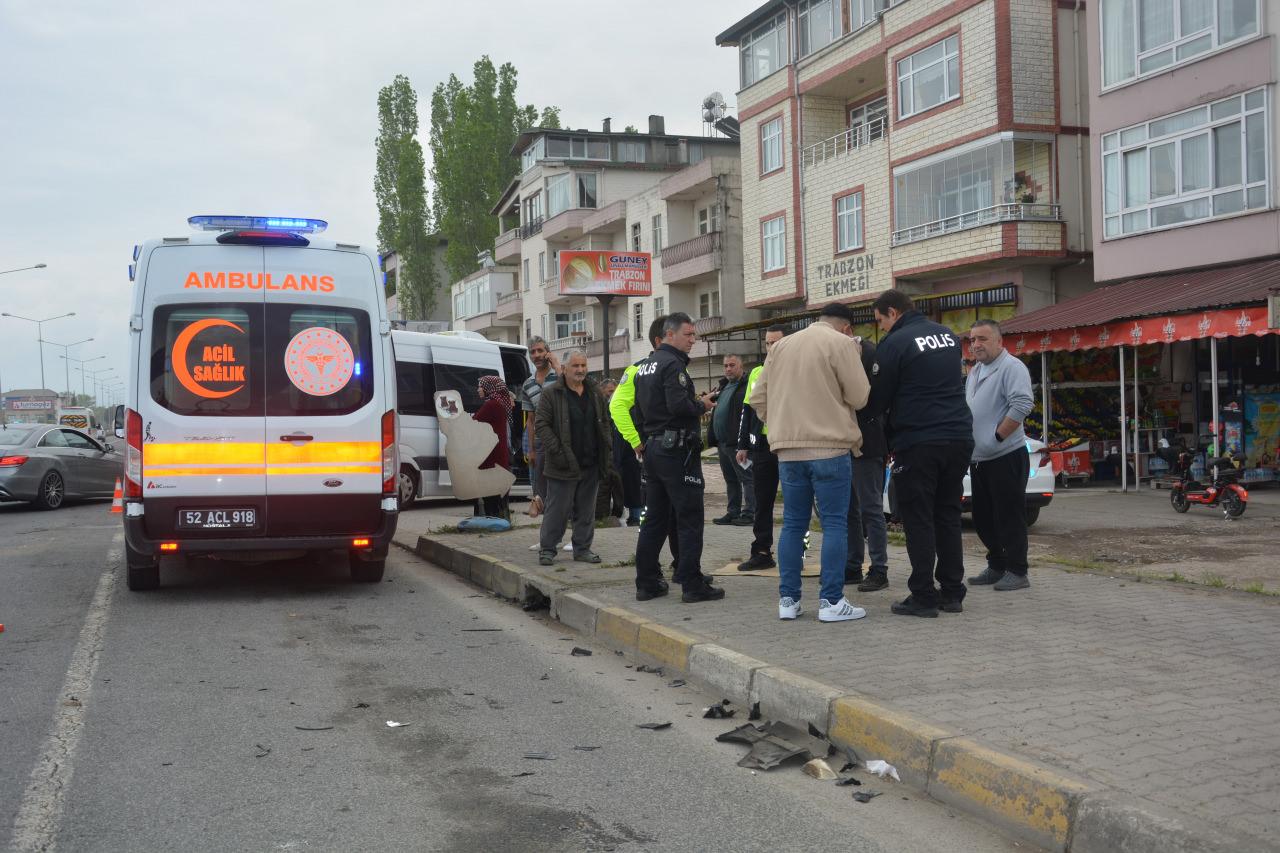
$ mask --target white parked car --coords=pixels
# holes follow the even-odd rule
[[[1030,457],[1029,475],[1025,492],[1027,526],[1033,525],[1037,521],[1041,508],[1047,506],[1053,499],[1055,492],[1055,482],[1049,453],[1044,443],[1035,439],[1027,438],[1026,444]],[[896,498],[891,476],[892,464],[887,465],[883,507],[886,516],[894,521],[898,518]],[[962,506],[964,512],[971,511],[971,488],[970,475],[965,473]]]

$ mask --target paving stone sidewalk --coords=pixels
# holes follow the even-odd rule
[[[633,600],[635,528],[598,529],[594,546],[605,562],[598,567],[575,562],[563,552],[553,568],[537,569],[535,526],[526,526],[501,535],[432,534],[589,590],[592,596],[834,686],[873,697],[917,717],[1124,792],[1165,813],[1175,813],[1262,839],[1276,838],[1280,824],[1280,600],[1234,592],[1069,572],[1057,567],[1033,566],[1031,590],[1003,594],[981,587],[969,590],[964,613],[923,619],[893,616],[888,605],[906,595],[906,549],[890,545],[890,589],[864,595],[849,587],[850,599],[868,610],[867,619],[827,626],[816,621],[817,578],[804,579],[805,616],[793,623],[776,619],[777,579],[735,576],[716,579],[728,592],[724,601],[686,606],[675,596],[643,603]],[[703,571],[745,558],[751,529],[706,526]],[[412,548],[419,536],[469,513],[454,507],[403,513],[397,539]],[[822,535],[813,535],[815,560]],[[971,575],[981,567],[970,559]]]

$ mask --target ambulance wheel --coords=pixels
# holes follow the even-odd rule
[[[383,579],[385,567],[385,558],[370,560],[363,559],[358,553],[352,551],[349,555],[349,562],[352,580],[358,583],[377,583]]]
[[[142,554],[134,549],[126,543],[125,548],[126,552],[127,586],[132,591],[145,591],[154,590],[159,587],[159,563],[155,558]]]
[[[417,476],[411,467],[406,465],[401,467],[398,478],[398,494],[400,507],[407,507],[417,498],[419,488]]]

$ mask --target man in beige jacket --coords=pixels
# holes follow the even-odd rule
[[[853,313],[841,303],[824,306],[818,319],[810,326],[775,343],[747,402],[767,425],[771,449],[777,454],[784,503],[783,524],[778,546],[780,581],[779,618],[794,619],[800,615],[803,540],[815,499],[823,530],[818,620],[825,622],[845,621],[865,617],[865,610],[853,605],[842,595],[848,531],[847,520],[852,472],[850,452],[859,456],[862,439],[854,411],[865,406],[871,388],[861,360],[859,344],[852,339]]]

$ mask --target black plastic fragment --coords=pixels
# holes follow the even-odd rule
[[[646,729],[655,731],[669,728],[673,725],[669,720],[664,722],[656,722],[642,723],[637,725],[638,728]]]
[[[859,786],[863,783],[855,777],[849,776],[845,776],[836,780],[835,784],[838,786]]]
[[[878,791],[855,791],[852,795],[853,799],[861,803],[868,803],[875,797],[879,796],[882,793]]]
[[[590,650],[575,646],[571,649],[571,656],[579,656],[581,657],[592,656],[593,652]]]
[[[752,706],[748,716],[748,721],[756,721],[761,719],[762,717],[760,710],[760,703],[756,702]]]

